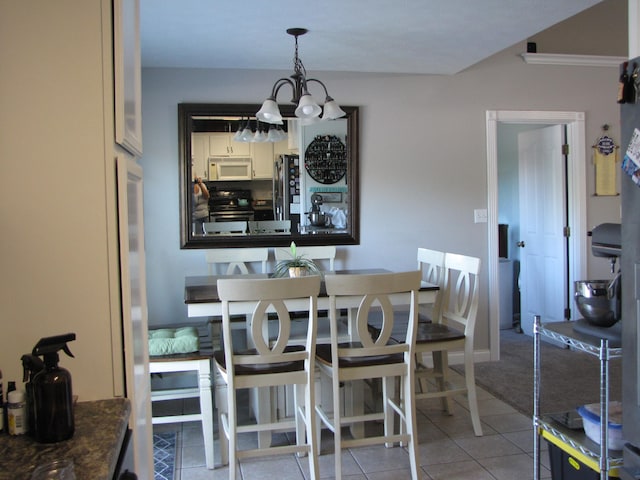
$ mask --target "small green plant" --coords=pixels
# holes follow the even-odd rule
[[[291,259],[281,260],[276,264],[274,272],[274,277],[284,277],[289,276],[289,268],[301,268],[306,270],[310,274],[320,274],[320,271],[317,265],[310,259],[304,257],[304,255],[298,255],[295,242],[291,242],[290,249]]]

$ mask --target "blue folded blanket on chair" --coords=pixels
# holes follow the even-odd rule
[[[195,352],[199,350],[199,339],[198,330],[194,327],[183,327],[179,328],[167,328],[148,331],[149,356],[155,356]]]

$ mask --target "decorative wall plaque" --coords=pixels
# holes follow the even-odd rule
[[[318,135],[308,146],[305,152],[305,168],[309,175],[316,181],[323,184],[333,184],[339,181],[345,176],[347,167],[347,154],[345,145],[336,135]]]

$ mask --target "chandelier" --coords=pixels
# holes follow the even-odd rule
[[[318,118],[322,112],[322,120],[336,119],[346,115],[334,99],[329,96],[326,86],[319,80],[306,77],[306,70],[298,55],[298,36],[304,35],[309,30],[302,28],[290,28],[285,31],[295,37],[294,74],[287,78],[282,78],[276,81],[272,88],[271,95],[262,105],[261,109],[256,114],[257,119],[263,122],[271,124],[282,124],[283,120],[276,99],[280,88],[288,84],[292,89],[293,96],[291,102],[296,105],[295,116],[310,123]],[[325,96],[324,109],[316,102],[308,91],[309,83],[318,83],[324,90]]]

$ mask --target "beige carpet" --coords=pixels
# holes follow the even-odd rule
[[[597,356],[558,347],[542,342],[541,351],[541,413],[548,413],[568,411],[586,403],[595,403],[600,401],[600,363]],[[502,330],[501,335],[501,360],[497,362],[487,362],[477,363],[475,369],[477,385],[481,386],[525,415],[533,415],[533,338],[510,330]],[[621,400],[621,359],[614,359],[609,362],[610,378],[610,400]],[[463,371],[463,366],[453,366],[453,370]]]

